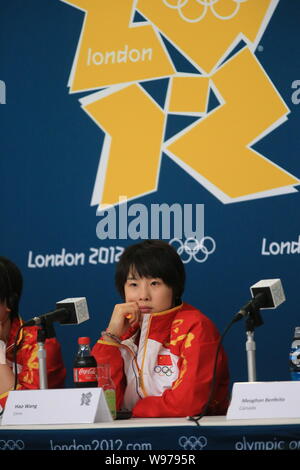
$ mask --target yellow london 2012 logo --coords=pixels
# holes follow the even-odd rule
[[[157,190],[162,154],[167,155],[223,203],[228,203],[294,192],[299,180],[270,160],[270,156],[261,154],[251,147],[285,121],[290,110],[255,55],[256,48],[280,0],[109,0],[60,0],[83,11],[84,15],[82,29],[69,80],[70,93],[91,92],[79,100],[84,110],[105,133],[91,204],[100,207],[118,204],[120,195],[125,195],[130,200]],[[165,141],[166,119],[172,115],[199,117]],[[156,79],[158,88],[163,77],[169,79],[165,101],[162,106],[140,84]],[[195,73],[184,73],[177,70],[165,44],[163,37],[194,67]],[[208,98],[212,90],[219,103],[213,110],[208,110]],[[139,21],[135,21],[135,14],[139,14]]]

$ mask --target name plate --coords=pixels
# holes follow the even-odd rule
[[[2,420],[2,425],[50,424],[75,424],[101,422],[110,422],[113,420],[102,389],[103,388],[95,388],[52,389],[42,390],[19,390],[9,392]]]
[[[283,381],[281,382],[246,382],[234,383],[232,393],[232,399],[226,415],[226,419],[246,419],[269,418],[300,418],[300,381],[291,381],[287,382]]]

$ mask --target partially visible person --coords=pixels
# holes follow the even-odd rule
[[[117,266],[115,279],[117,288],[123,299],[123,303],[115,305],[108,326],[94,347],[92,352],[98,363],[110,363],[112,378],[116,385],[118,410],[131,410],[134,417],[181,417],[198,415],[205,410],[205,414],[218,415],[225,414],[228,406],[229,392],[229,375],[227,357],[222,346],[219,354],[214,393],[208,409],[206,407],[210,395],[215,359],[220,337],[218,330],[211,320],[201,312],[181,299],[184,290],[185,276],[184,266],[178,254],[168,243],[158,240],[147,240],[127,248],[122,255]]]
[[[9,391],[14,389],[15,382],[14,367],[14,359],[13,354],[16,335],[23,322],[19,315],[19,302],[21,297],[23,284],[22,274],[17,266],[10,260],[0,255],[0,409],[4,407],[6,402]],[[37,352],[38,349],[37,338],[38,327],[34,326],[32,327],[25,327],[21,330],[18,341],[17,357],[17,369],[18,375],[17,386],[17,390],[24,389],[39,389],[39,368]],[[46,360],[49,388],[60,388],[64,386],[66,371],[63,362],[60,346],[58,341],[54,338],[45,339]]]

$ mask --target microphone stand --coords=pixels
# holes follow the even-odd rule
[[[248,374],[248,382],[256,382],[256,345],[254,339],[254,333],[255,327],[259,327],[264,323],[260,314],[259,308],[252,304],[247,308],[246,327],[246,334],[247,338],[246,345],[247,358]]]
[[[38,350],[39,372],[39,379],[40,389],[47,389],[48,387],[47,371],[46,358],[46,351],[44,347],[45,339],[55,337],[55,331],[52,322],[43,319],[39,327],[37,335]]]

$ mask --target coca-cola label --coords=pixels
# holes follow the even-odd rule
[[[97,368],[95,367],[82,367],[80,368],[74,368],[73,371],[74,378],[74,382],[92,382],[97,381]]]

